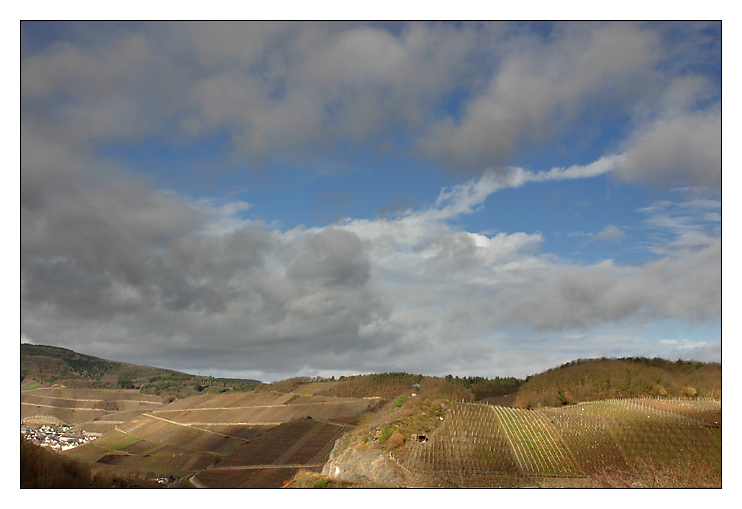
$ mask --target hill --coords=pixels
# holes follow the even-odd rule
[[[592,402],[558,408],[522,409],[482,404],[456,402],[428,405],[412,399],[384,410],[385,414],[361,427],[338,443],[323,471],[325,481],[339,480],[369,485],[432,487],[721,487],[721,402],[712,400],[633,398]]]
[[[523,381],[513,377],[488,379],[483,377],[455,377],[451,375],[439,377],[401,372],[384,373],[349,376],[342,376],[338,380],[322,378],[296,377],[258,387],[257,390],[270,390],[282,392],[295,392],[303,394],[321,394],[333,396],[356,397],[376,397],[391,399],[417,392],[425,393],[428,398],[465,400],[470,401],[514,395]]]
[[[155,395],[144,394],[132,389],[76,389],[61,387],[43,387],[31,384],[21,394],[21,423],[32,427],[46,424],[56,426],[66,425],[73,426],[78,430],[83,430],[87,433],[102,433],[145,412],[158,408],[165,403],[164,399]]]
[[[309,469],[319,472],[326,461],[335,442],[343,433],[354,428],[360,416],[379,404],[375,398],[343,398],[262,391],[241,393],[205,394],[182,399],[146,412],[126,422],[120,423],[97,439],[62,454],[90,465],[96,472],[139,477],[169,477],[188,478],[196,487],[280,487],[300,469]]]
[[[578,360],[527,378],[439,377],[399,372],[327,378],[297,377],[271,384],[193,376],[175,371],[109,361],[54,347],[22,345],[21,413],[24,424],[76,424],[75,429],[100,434],[99,438],[60,454],[74,461],[83,478],[126,479],[180,478],[176,485],[202,487],[365,486],[610,486],[717,487],[721,476],[721,365],[639,358]]]
[[[658,358],[637,357],[613,359],[580,359],[529,377],[520,387],[514,405],[526,408],[547,406],[556,407],[582,402],[619,398],[628,398],[644,396],[690,398],[702,397],[716,399],[721,399],[721,365],[717,363],[705,363],[679,360],[674,362]]]
[[[134,477],[111,475],[100,472],[93,474],[91,469],[87,464],[64,456],[34,444],[22,438],[20,445],[20,460],[21,478],[20,485],[21,489],[55,489],[64,488],[68,489],[93,488],[157,488],[161,485],[156,482]]]
[[[197,376],[169,369],[137,365],[104,359],[75,352],[65,348],[43,345],[21,344],[21,381],[32,380],[46,386],[53,384],[63,385],[68,388],[117,389],[135,389],[142,393],[158,395],[169,401],[202,392],[221,392],[229,390],[253,390],[260,382],[256,380],[225,379]]]

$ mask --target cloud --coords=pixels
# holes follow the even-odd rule
[[[377,215],[382,218],[385,218],[393,215],[407,213],[411,213],[414,203],[413,199],[408,196],[401,196],[397,195],[392,198],[382,205],[377,211]]]
[[[620,242],[626,238],[626,234],[624,230],[614,225],[607,225],[604,229],[597,233],[579,231],[567,233],[567,237],[581,237],[586,238],[586,243],[590,243],[596,240],[607,242]]]
[[[417,150],[456,174],[474,175],[488,168],[505,173],[514,156],[575,130],[587,139],[605,128],[606,118],[631,134],[623,144],[617,175],[626,180],[666,184],[679,179],[694,185],[717,185],[720,178],[719,160],[720,108],[703,106],[719,94],[712,83],[676,63],[714,58],[697,47],[685,56],[670,51],[677,42],[657,25],[632,23],[561,23],[551,25],[548,37],[532,29],[504,23],[480,24],[415,23],[392,25],[329,23],[283,23],[175,22],[118,24],[80,23],[66,29],[64,39],[25,53],[21,63],[21,96],[24,119],[33,119],[61,132],[66,142],[100,145],[135,141],[154,135],[169,143],[189,143],[195,139],[223,136],[228,140],[234,160],[265,166],[281,161],[310,161],[336,155],[337,146],[365,146],[376,152]],[[689,25],[685,28],[699,39],[706,28]]]
[[[611,242],[618,242],[625,239],[626,235],[625,231],[618,227],[613,225],[609,225],[595,235],[595,238],[599,240]]]
[[[681,201],[665,201],[656,202],[649,207],[638,210],[647,216],[644,222],[645,227],[654,231],[654,237],[656,241],[649,245],[649,249],[658,254],[665,256],[680,256],[695,253],[721,238],[720,216],[721,204],[719,198],[709,199],[692,198]]]
[[[626,319],[673,318],[698,322],[719,320],[721,309],[721,241],[716,239],[707,243],[702,250],[681,258],[665,258],[637,267],[620,267],[608,261],[585,267],[554,267],[544,275],[533,275],[532,280],[516,288],[504,290],[495,299],[496,307],[506,318],[527,323],[540,330],[565,330],[573,328],[584,329],[605,322],[616,322]]]
[[[656,76],[655,67],[661,58],[660,41],[656,33],[631,23],[609,24],[556,25],[549,39],[542,39],[531,34],[525,34],[511,42],[510,49],[491,78],[469,102],[461,118],[445,118],[433,125],[428,134],[419,140],[419,148],[428,155],[444,162],[454,171],[477,171],[482,167],[506,165],[513,154],[551,138],[568,125],[572,125],[599,104],[603,114],[617,115],[617,110],[635,102],[651,89]]]
[[[288,377],[305,368],[317,373],[335,369],[363,371],[406,370],[452,372],[468,364],[514,369],[495,359],[539,349],[538,344],[519,340],[514,347],[508,328],[571,334],[595,326],[670,317],[695,323],[718,321],[720,314],[720,238],[695,234],[676,218],[678,235],[657,246],[660,259],[640,266],[620,266],[609,261],[587,266],[573,265],[540,251],[541,233],[503,232],[491,235],[466,231],[452,225],[458,216],[477,213],[493,193],[507,187],[590,174],[574,168],[535,173],[516,168],[508,175],[493,173],[443,190],[434,204],[387,218],[347,219],[323,228],[296,227],[285,232],[245,217],[251,206],[239,201],[217,202],[191,199],[149,187],[146,182],[101,161],[92,154],[76,153],[27,127],[23,139],[37,149],[25,159],[22,176],[21,317],[23,334],[37,342],[63,345],[97,355],[182,369],[215,370],[267,378]],[[692,210],[705,216],[717,205],[713,200],[697,200],[694,206],[658,202],[647,210],[650,219]],[[621,229],[608,227],[600,233],[606,238],[620,238]]]
[[[667,339],[659,342],[669,348],[664,355],[669,359],[676,359],[691,360],[705,362],[721,362],[721,342],[707,342],[699,341]]]
[[[639,128],[624,144],[624,158],[615,171],[616,176],[624,180],[644,182],[663,187],[679,182],[708,188],[713,192],[718,192],[721,186],[721,107],[717,107],[672,118],[661,118]]]
[[[605,345],[591,336],[591,327],[635,325],[661,317],[692,323],[717,323],[720,315],[720,203],[707,193],[717,185],[719,110],[708,84],[687,69],[667,69],[665,35],[652,27],[631,23],[555,25],[547,37],[510,24],[375,24],[253,23],[82,24],[68,28],[63,42],[40,45],[23,54],[21,92],[21,337],[111,358],[175,368],[272,379],[307,373],[407,370],[428,373],[528,374]],[[229,148],[223,158],[252,165],[327,159],[340,146],[351,151],[362,143],[377,152],[418,150],[456,175],[477,174],[476,178],[442,189],[435,202],[415,208],[404,197],[381,208],[378,218],[344,218],[327,227],[282,229],[253,218],[251,204],[234,199],[197,199],[155,188],[155,183],[102,156],[112,143],[124,147],[145,137],[156,145],[187,147],[194,141],[225,139]],[[464,230],[456,219],[479,212],[499,190],[610,174],[619,179],[708,190],[677,202],[658,202],[644,209],[646,229],[653,232],[654,261],[628,266],[607,262],[581,266],[542,251],[543,234],[525,231],[491,233]],[[602,115],[617,121],[626,139],[597,153],[588,163],[558,166],[540,171],[503,163],[527,147],[554,139],[569,126],[590,134]],[[348,196],[335,192],[317,201],[319,210],[346,203]],[[609,225],[594,237],[618,242],[625,234],[623,227]]]
[[[99,142],[135,140],[154,133],[179,142],[226,133],[238,158],[262,165],[284,158],[305,160],[332,151],[334,143],[382,140],[393,142],[385,133],[417,129],[430,120],[431,111],[444,95],[477,73],[471,56],[496,30],[448,24],[406,24],[396,31],[371,24],[261,22],[257,23],[201,22],[187,23],[113,25],[102,23],[77,24],[65,34],[65,42],[55,42],[28,55],[22,62],[22,103],[27,116],[37,112],[58,126],[64,125],[69,137]]]

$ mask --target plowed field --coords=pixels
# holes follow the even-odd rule
[[[283,465],[324,463],[327,459],[336,439],[342,434],[343,428],[337,425],[309,420],[281,424],[266,431],[261,435],[260,440],[255,440],[243,445],[219,463],[219,467],[255,465]]]
[[[230,470],[209,469],[198,473],[195,477],[196,482],[208,488],[224,489],[237,488],[281,488],[285,482],[293,478],[295,474],[300,470],[296,467],[281,467],[277,468]]]

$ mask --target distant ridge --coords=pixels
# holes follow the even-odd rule
[[[563,406],[581,402],[615,398],[642,397],[673,397],[721,399],[721,364],[643,357],[578,359],[520,380],[515,378],[451,377],[434,377],[401,372],[341,377],[337,380],[305,377],[296,377],[267,385],[255,379],[219,378],[194,375],[168,369],[130,364],[78,353],[66,348],[24,343],[21,347],[21,380],[32,379],[44,383],[64,383],[67,387],[137,389],[143,392],[157,394],[172,400],[203,392],[223,392],[227,390],[261,389],[290,392],[303,385],[333,380],[318,392],[336,396],[373,396],[390,397],[400,391],[405,392],[415,382],[426,379],[438,395],[467,400],[506,398],[508,405],[523,407]]]
[[[194,375],[169,369],[119,362],[79,353],[62,347],[21,343],[21,380],[30,379],[47,384],[58,383],[70,388],[123,389],[138,389],[142,392],[160,395],[172,400],[203,392],[220,392],[237,389],[253,389],[262,382],[250,379],[220,378]]]

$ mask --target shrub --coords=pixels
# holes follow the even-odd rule
[[[325,480],[319,480],[314,483],[313,488],[319,488],[317,489],[326,488],[331,484],[332,481],[328,479],[323,479]]]
[[[407,400],[407,398],[405,397],[398,397],[392,406],[392,408],[398,408],[402,406]]]
[[[378,439],[378,444],[382,444],[392,435],[393,431],[391,428],[387,428],[385,427],[380,430],[380,433]]]
[[[388,441],[389,445],[391,448],[395,448],[399,447],[403,445],[405,440],[401,433],[397,432],[394,432],[390,437]]]

